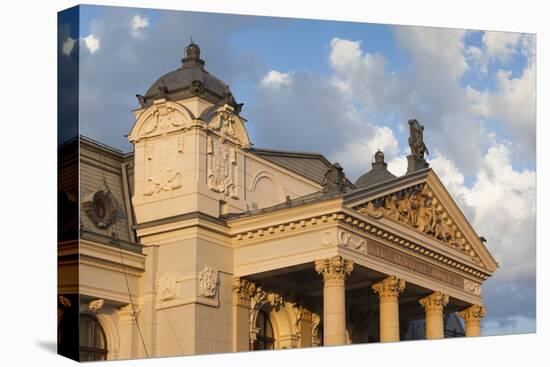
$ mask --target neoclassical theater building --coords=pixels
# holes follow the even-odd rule
[[[480,335],[480,321],[485,314],[481,285],[499,266],[426,160],[422,125],[414,119],[408,122],[410,151],[407,174],[397,177],[388,172],[382,151],[373,152],[372,166],[354,183],[347,179],[340,164],[330,162],[321,154],[256,148],[249,139],[241,108],[225,83],[206,71],[197,43],[188,45],[180,68],[160,77],[143,96],[138,94],[139,107],[134,110],[135,121],[128,137],[134,149],[127,154],[81,135],[59,147],[58,335],[60,353],[79,360],[109,360],[270,349],[298,348]]]

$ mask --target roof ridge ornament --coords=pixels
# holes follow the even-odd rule
[[[417,119],[412,119],[408,121],[410,133],[408,141],[411,150],[411,154],[407,158],[408,161],[407,174],[419,170],[429,167],[429,165],[425,159],[424,154],[429,155],[429,152],[424,142],[423,136],[424,126],[419,123]]]

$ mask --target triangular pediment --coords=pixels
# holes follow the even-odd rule
[[[481,240],[434,172],[430,168],[423,175],[418,175],[416,180],[409,180],[405,175],[403,180],[398,179],[392,180],[386,189],[382,184],[372,190],[364,189],[364,196],[356,195],[348,202],[349,206],[361,213],[375,219],[381,220],[397,226],[413,230],[448,250],[459,252],[463,256],[478,266],[486,269],[490,272],[495,271],[498,266]]]

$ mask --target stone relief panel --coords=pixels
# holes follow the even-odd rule
[[[218,282],[218,272],[209,267],[205,266],[203,270],[199,273],[198,278],[199,276],[200,295],[205,297],[212,298],[216,297]]]
[[[169,270],[162,275],[159,280],[157,289],[158,297],[159,302],[165,302],[170,301],[176,299],[177,294],[176,282],[177,284],[176,274],[174,270]]]
[[[367,250],[367,241],[359,236],[350,232],[342,230],[338,230],[335,235],[333,231],[328,231],[324,232],[321,236],[321,244],[325,246],[329,246],[335,244],[339,246],[355,250],[361,253],[366,254]]]
[[[399,191],[371,201],[354,208],[360,212],[376,219],[384,217],[411,226],[417,230],[450,246],[462,252],[471,258],[477,265],[482,265],[481,260],[472,247],[466,240],[463,234],[458,228],[441,203],[427,184],[421,184],[414,187]]]
[[[225,143],[225,139],[222,137],[209,136],[207,142],[207,154],[208,160],[207,183],[209,188],[215,192],[222,193],[226,196],[237,199],[238,198],[237,189],[237,150]]]
[[[182,187],[182,164],[184,148],[183,137],[168,137],[165,139],[147,142],[146,149],[146,180],[145,184],[144,195],[149,196],[165,191],[171,191]]]

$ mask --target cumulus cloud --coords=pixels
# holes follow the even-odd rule
[[[264,87],[268,87],[276,88],[281,86],[290,84],[290,74],[281,72],[275,70],[271,70],[262,78],[261,83]]]
[[[141,30],[149,26],[149,20],[147,17],[143,17],[139,15],[134,15],[131,20],[130,29],[130,34],[135,38],[141,38],[142,36]]]
[[[94,34],[90,34],[82,39],[83,40],[85,45],[92,55],[94,53],[100,49],[100,41]]]

